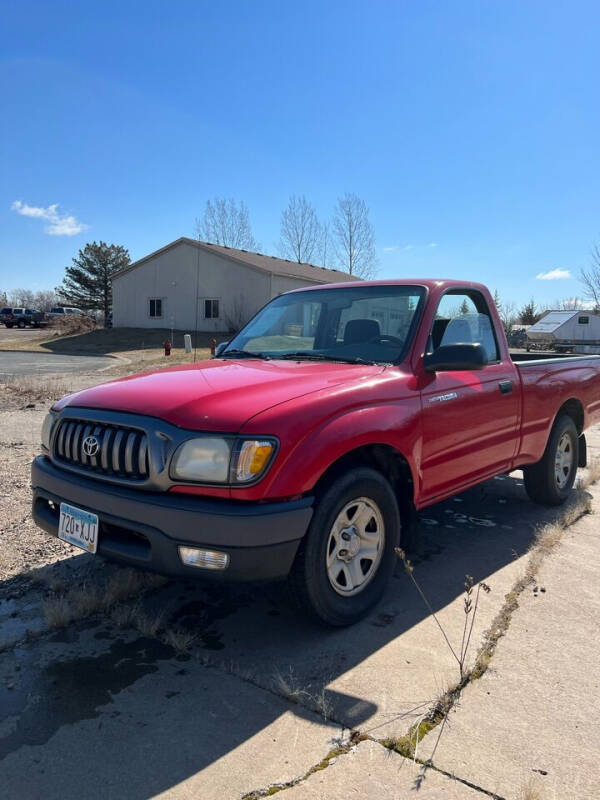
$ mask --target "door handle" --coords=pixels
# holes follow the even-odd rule
[[[513,387],[512,380],[504,380],[499,383],[499,389],[502,394],[511,394]]]

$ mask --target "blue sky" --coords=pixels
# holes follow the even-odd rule
[[[377,241],[380,277],[442,276],[482,280],[519,304],[533,295],[541,302],[582,294],[576,277],[600,235],[600,49],[598,42],[600,7],[597,2],[517,1],[280,2],[176,2],[2,0],[3,30],[0,69],[3,117],[0,151],[0,290],[24,286],[36,289],[56,286],[77,249],[93,238],[125,245],[134,260],[182,235],[190,235],[207,198],[219,195],[243,199],[248,205],[254,232],[264,251],[275,253],[281,210],[291,193],[306,194],[323,217],[330,215],[338,194],[353,190],[369,204]],[[572,277],[539,281],[537,274],[558,271]],[[46,209],[40,217],[28,207]]]

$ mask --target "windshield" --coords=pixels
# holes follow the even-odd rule
[[[279,296],[266,306],[242,329],[221,354],[223,358],[244,354],[275,358],[296,358],[385,363],[395,363],[402,357],[410,341],[414,325],[425,291],[423,287],[406,285],[368,286],[362,287],[336,288],[295,292]]]

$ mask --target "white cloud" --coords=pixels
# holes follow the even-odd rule
[[[12,210],[21,215],[26,217],[42,219],[48,223],[44,229],[48,235],[57,236],[72,236],[80,233],[90,226],[80,222],[73,216],[60,212],[58,204],[52,204],[47,207],[41,207],[31,206],[21,201],[14,201],[11,206]]]
[[[425,245],[413,244],[386,246],[381,249],[385,252],[409,251],[416,248],[420,249],[424,247],[430,248],[434,248],[438,246],[436,242],[432,242]]]
[[[537,280],[559,280],[568,279],[572,277],[570,271],[566,269],[558,268],[550,271],[538,273],[536,277]]]

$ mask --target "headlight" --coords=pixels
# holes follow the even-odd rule
[[[43,422],[41,432],[41,441],[42,447],[49,451],[50,451],[50,442],[52,430],[58,416],[57,412],[50,411],[46,416]]]
[[[276,449],[275,441],[263,439],[257,440],[206,436],[188,440],[181,445],[173,457],[170,472],[172,479],[202,483],[235,484],[244,484],[253,482],[264,474],[271,462]]]

